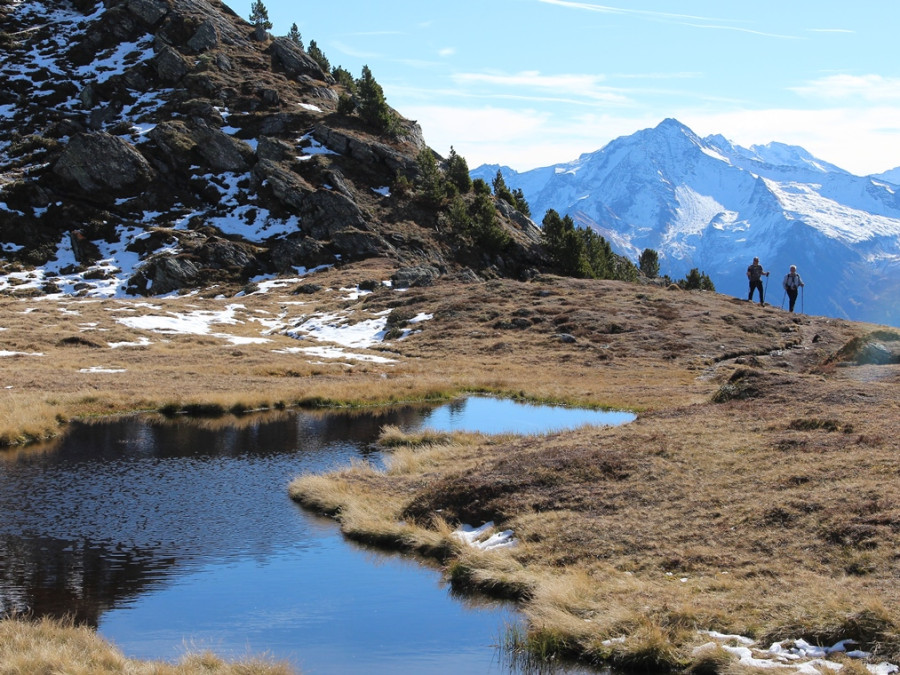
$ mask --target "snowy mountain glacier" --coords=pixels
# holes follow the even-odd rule
[[[661,273],[680,279],[695,266],[709,275],[719,292],[747,298],[746,268],[756,256],[770,272],[767,301],[777,306],[783,299],[781,280],[791,264],[796,264],[806,284],[801,301],[804,312],[899,326],[900,317],[900,186],[891,181],[893,172],[861,178],[813,156],[802,148],[779,143],[743,148],[718,135],[701,138],[676,120],[666,119],[656,127],[616,139],[597,152],[584,154],[575,161],[520,173],[506,167],[483,165],[471,173],[491,183],[499,169],[510,188],[522,190],[538,222],[549,208],[571,216],[580,227],[591,227],[610,241],[614,249],[636,261],[642,250],[650,247],[659,253]]]

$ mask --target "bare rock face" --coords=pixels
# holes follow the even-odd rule
[[[201,162],[218,171],[247,171],[255,160],[255,154],[248,144],[202,122],[183,122],[179,120],[159,124],[148,135],[166,155],[171,165],[182,168]]]
[[[440,275],[440,270],[434,266],[428,265],[418,265],[420,266],[406,267],[401,268],[392,275],[392,281],[395,287],[402,288],[422,286],[431,286]]]
[[[147,160],[131,145],[121,138],[102,132],[76,134],[70,141],[53,168],[53,172],[65,180],[75,184],[82,191],[98,198],[106,196],[125,196],[138,193],[154,176],[154,172]]]
[[[321,81],[326,80],[330,77],[323,73],[318,63],[289,38],[279,37],[274,39],[270,47],[270,51],[275,65],[283,70],[285,74],[294,79],[305,76]]]
[[[358,205],[340,193],[326,190],[319,190],[305,198],[300,206],[302,229],[306,234],[320,240],[332,240],[336,233],[346,230],[353,230],[366,231],[370,229]]]
[[[196,53],[200,53],[208,51],[216,47],[219,42],[219,37],[216,25],[212,20],[205,20],[199,27],[197,31],[188,42],[188,46]]]
[[[191,71],[192,65],[187,58],[171,47],[167,45],[163,45],[155,59],[155,63],[158,76],[164,83],[175,83],[181,80],[187,73]]]
[[[300,267],[311,268],[336,262],[335,256],[323,243],[311,238],[302,238],[290,237],[276,242],[271,249],[271,258],[275,270],[283,274],[293,273],[295,269]]]
[[[128,0],[127,7],[129,11],[147,24],[152,26],[158,23],[168,12],[168,7],[166,3],[161,0]]]
[[[200,279],[200,271],[194,263],[185,258],[180,258],[169,255],[161,255],[151,258],[129,281],[129,292],[145,295],[152,294],[164,294],[196,285]]]

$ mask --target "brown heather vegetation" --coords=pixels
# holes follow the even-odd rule
[[[900,473],[898,431],[900,365],[861,365],[853,360],[872,334],[896,347],[897,330],[795,314],[714,294],[664,289],[651,285],[541,277],[531,282],[496,280],[478,284],[444,279],[433,286],[400,292],[384,288],[354,301],[335,289],[390,276],[389,266],[376,261],[323,272],[313,279],[327,289],[307,296],[281,293],[222,299],[192,297],[155,301],[169,312],[240,304],[239,324],[213,326],[213,332],[258,336],[264,328],[249,317],[297,319],[312,312],[353,307],[359,320],[390,308],[405,315],[434,314],[405,340],[389,340],[371,353],[396,359],[388,365],[275,353],[274,349],[316,344],[275,334],[269,344],[232,345],[218,336],[167,336],[129,329],[113,321],[119,311],[154,313],[135,301],[0,301],[0,349],[45,355],[0,358],[2,417],[6,442],[58,432],[60,419],[141,410],[221,412],[321,404],[359,405],[487,392],[547,401],[635,410],[639,419],[630,425],[523,437],[433,433],[407,437],[392,428],[384,432],[393,459],[383,473],[361,463],[329,475],[298,477],[290,494],[305,505],[334,515],[352,538],[430,555],[442,561],[454,586],[518,599],[530,622],[527,634],[510,638],[511,649],[570,656],[642,671],[692,667],[695,672],[739,672],[724,651],[693,653],[704,629],[747,635],[761,642],[801,638],[821,645],[852,637],[879,659],[900,660]],[[519,547],[488,552],[461,545],[451,534],[460,523],[479,525],[488,520],[515,532]],[[149,346],[109,349],[106,343],[135,341],[149,337]],[[82,367],[124,368],[123,374],[81,373]]]

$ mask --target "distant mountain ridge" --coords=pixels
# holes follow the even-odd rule
[[[499,169],[509,187],[521,189],[538,223],[549,208],[571,216],[579,226],[592,228],[608,239],[616,250],[636,260],[643,248],[653,248],[659,253],[661,273],[680,279],[695,266],[710,276],[719,292],[747,297],[746,267],[757,255],[770,272],[767,302],[778,305],[783,299],[781,280],[791,264],[796,264],[806,283],[801,303],[805,312],[900,326],[900,188],[885,178],[856,176],[797,147],[778,143],[742,148],[717,135],[701,138],[675,119],[666,119],[658,125],[614,140],[597,152],[583,154],[575,161],[519,173],[507,167],[486,164],[473,170],[471,175],[491,181]]]

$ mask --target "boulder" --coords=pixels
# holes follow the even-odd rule
[[[53,168],[54,173],[77,186],[84,192],[95,198],[127,196],[137,194],[154,176],[154,171],[141,153],[123,139],[103,132],[76,134],[69,142]]]
[[[218,129],[197,120],[187,122],[176,120],[161,123],[149,132],[148,136],[164,153],[172,166],[185,168],[198,163],[217,171],[227,171],[240,172],[248,170],[255,158],[254,150],[245,142],[232,137]]]
[[[166,83],[175,83],[181,80],[192,68],[192,63],[185,57],[176,50],[165,44],[157,54],[154,60],[157,74],[162,81]]]
[[[204,262],[206,266],[218,269],[227,269],[247,271],[257,267],[256,258],[246,245],[223,239],[211,239],[192,254]]]
[[[127,10],[137,17],[145,23],[152,26],[158,23],[168,12],[168,5],[161,0],[129,0],[126,4]]]
[[[129,292],[138,293],[144,295],[161,295],[196,285],[200,278],[199,270],[190,260],[165,254],[151,258],[129,279]]]
[[[365,258],[380,256],[391,256],[396,254],[392,246],[380,236],[374,233],[349,228],[332,233],[332,246],[345,260],[357,260]]]
[[[408,267],[398,269],[391,277],[393,285],[400,288],[423,286],[429,286],[440,276],[440,272],[437,268],[427,265]]]
[[[301,228],[308,235],[321,240],[331,240],[336,233],[346,230],[368,231],[370,229],[358,205],[347,197],[337,192],[326,190],[319,190],[304,197],[300,206]]]
[[[298,175],[277,162],[266,158],[260,158],[252,171],[257,182],[268,186],[277,200],[285,207],[298,213],[303,207],[306,197],[314,192],[315,188]]]
[[[859,349],[856,359],[857,363],[861,365],[885,365],[895,363],[900,363],[900,346],[895,346],[893,350],[883,343],[879,342],[868,342]]]
[[[267,136],[264,136],[259,139],[256,151],[257,157],[261,160],[268,160],[272,162],[280,162],[297,156],[297,152],[296,147],[287,141]]]
[[[276,37],[269,48],[274,64],[282,69],[289,77],[294,78],[305,76],[321,81],[326,79],[326,75],[315,60],[288,37]]]
[[[201,53],[215,48],[219,43],[219,35],[214,21],[209,19],[202,22],[194,35],[188,41],[187,45],[196,53]]]
[[[314,239],[308,238],[299,239],[292,237],[279,240],[271,247],[270,254],[272,263],[278,272],[284,274],[294,273],[297,267],[312,268],[335,262],[335,256],[320,242]]]

